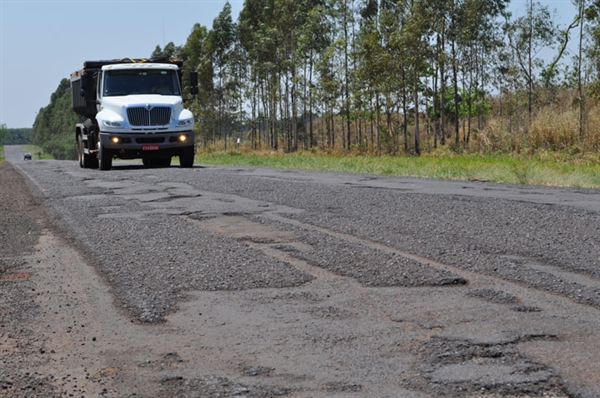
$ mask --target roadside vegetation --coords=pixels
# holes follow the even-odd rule
[[[524,155],[456,153],[444,148],[419,157],[397,156],[372,156],[357,154],[330,154],[299,151],[292,154],[270,151],[257,151],[240,145],[237,149],[205,148],[196,155],[196,164],[241,166],[356,173],[434,178],[454,180],[495,182],[501,183],[588,188],[600,188],[600,163],[598,159],[575,156],[559,156],[552,152],[541,152],[533,156]]]
[[[509,0],[410,0],[379,1],[321,0],[294,1],[246,0],[237,20],[232,19],[230,3],[226,3],[210,28],[196,23],[184,44],[169,43],[155,48],[150,57],[177,57],[184,60],[183,82],[192,68],[199,73],[200,94],[185,103],[195,113],[198,151],[197,162],[257,165],[462,179],[584,187],[597,187],[600,151],[600,1],[575,0],[570,24],[560,26],[551,8],[533,0],[526,1],[520,15],[512,15],[508,10]],[[72,130],[79,117],[72,111],[70,81],[65,77],[35,120],[31,142],[58,159],[76,159],[77,155]]]
[[[501,154],[485,155],[474,153],[456,153],[445,148],[418,157],[398,156],[372,156],[357,154],[331,154],[302,151],[291,154],[286,154],[282,152],[253,150],[247,146],[241,145],[234,149],[225,150],[221,144],[220,148],[214,146],[201,148],[195,159],[195,164],[259,167],[385,175],[503,183],[600,189],[600,159],[589,157],[564,155],[560,156],[555,152],[541,152],[533,156],[518,156]],[[33,160],[44,160],[55,159],[52,155],[43,152],[40,147],[32,145],[22,145],[24,150],[33,154]],[[0,163],[4,161],[4,147],[0,145]]]
[[[30,143],[32,138],[32,128],[7,128],[5,124],[0,124],[0,162],[3,162],[5,160],[4,153],[4,145],[21,145]]]

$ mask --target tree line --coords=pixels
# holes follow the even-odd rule
[[[30,144],[32,137],[32,128],[7,128],[5,124],[0,124],[0,145],[21,145]]]
[[[508,10],[509,0],[246,0],[236,22],[233,18],[230,4],[226,3],[210,28],[196,23],[184,44],[157,46],[151,57],[177,57],[184,60],[186,71],[195,70],[199,73],[200,93],[189,105],[196,116],[200,144],[230,146],[234,137],[249,142],[252,148],[266,148],[292,152],[302,149],[343,150],[377,154],[420,153],[423,149],[448,144],[466,147],[473,141],[489,143],[490,148],[500,137],[514,147],[520,142],[542,136],[540,146],[553,141],[544,135],[543,110],[561,106],[577,122],[569,124],[570,145],[577,145],[592,137],[600,150],[600,134],[593,130],[589,120],[600,96],[600,0],[574,0],[575,13],[569,26],[557,26],[550,7],[528,0],[525,14],[514,18]],[[71,131],[76,116],[63,111],[68,95],[68,82],[65,78],[48,107],[41,109],[34,126],[34,137],[37,142],[61,141],[47,135],[57,127]]]
[[[64,78],[59,84],[56,90],[51,96],[49,105],[40,109],[34,121],[32,143],[41,147],[45,153],[52,155],[56,159],[77,159],[77,149],[75,143],[75,136],[74,131],[76,123],[84,121],[72,110],[71,89],[70,79]]]

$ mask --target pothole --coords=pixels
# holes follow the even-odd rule
[[[313,250],[311,246],[299,242],[297,236],[293,233],[288,231],[284,231],[271,225],[252,221],[240,214],[229,214],[214,217],[202,218],[198,219],[194,218],[187,218],[200,223],[203,227],[228,236],[243,242],[249,246],[259,250],[271,257],[289,264],[298,270],[308,274],[317,279],[333,279],[338,277],[319,267],[314,266],[291,256],[290,252],[308,251]],[[285,246],[286,250],[281,250],[282,245]]]
[[[568,396],[561,384],[559,375],[547,366],[531,361],[518,352],[515,345],[530,337],[535,338],[552,339],[552,336],[515,336],[514,340],[509,343],[497,344],[477,344],[464,340],[456,340],[434,337],[422,344],[419,354],[423,359],[423,363],[420,373],[435,396],[465,397],[494,395],[492,396],[519,396],[540,397],[544,396],[563,397]]]

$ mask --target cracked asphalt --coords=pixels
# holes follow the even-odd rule
[[[68,161],[24,161],[20,147],[5,147],[8,163],[0,165],[0,353],[0,396],[272,397],[600,397],[600,272],[599,191],[586,190],[234,167],[211,167],[148,169],[132,163],[116,163],[112,171],[85,170]]]

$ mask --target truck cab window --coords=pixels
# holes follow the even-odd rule
[[[176,72],[168,70],[161,70],[149,69],[147,70],[118,70],[106,71],[104,75],[104,96],[119,96],[148,94],[171,95],[180,95],[179,83]]]

